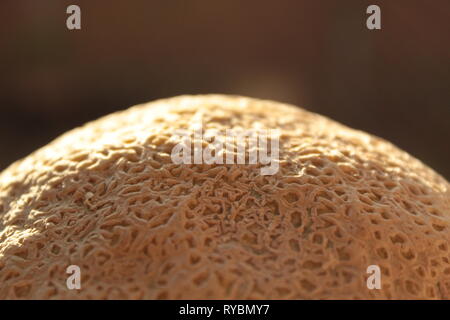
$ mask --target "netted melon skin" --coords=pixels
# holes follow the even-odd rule
[[[392,299],[449,299],[450,287],[449,235],[450,199],[449,183],[419,161],[382,139],[351,129],[326,118],[286,104],[236,96],[201,95],[176,97],[137,106],[105,117],[69,132],[0,173],[0,299]],[[204,129],[254,128],[259,127],[280,129],[280,169],[275,175],[261,175],[259,165],[173,164],[170,155],[174,143],[169,140],[176,129],[187,128],[201,114]],[[66,268],[70,265],[81,266],[81,290],[68,290]],[[381,290],[367,288],[368,265],[379,265],[382,271]]]

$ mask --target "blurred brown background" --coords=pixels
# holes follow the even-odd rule
[[[299,105],[332,118],[352,127],[364,130],[389,140],[423,161],[450,179],[450,0],[418,1],[407,0],[387,1],[323,1],[204,0],[166,1],[109,1],[1,0],[0,7],[0,170],[69,129],[111,112],[153,99],[188,93],[231,93],[278,100]],[[82,31],[69,31],[66,27],[66,6],[78,3],[82,12]],[[366,28],[366,7],[371,4],[380,5],[382,12],[382,31],[371,31]]]

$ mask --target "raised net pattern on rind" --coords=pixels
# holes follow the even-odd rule
[[[450,282],[449,242],[450,194],[448,182],[416,159],[379,138],[348,128],[321,116],[284,104],[235,96],[208,95],[177,97],[134,107],[108,116],[71,131],[2,172],[0,180],[0,299],[94,298],[157,299],[316,299],[385,299],[434,299],[449,298]],[[201,115],[204,129],[263,128],[280,129],[280,168],[277,174],[268,177],[260,174],[260,165],[174,164],[169,156],[174,143],[169,140],[175,129],[187,129]],[[82,272],[82,290],[68,290],[66,286],[66,267],[71,264],[80,265]],[[367,265],[380,265],[382,273],[382,290],[368,290],[366,286]]]

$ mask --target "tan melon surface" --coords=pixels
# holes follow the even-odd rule
[[[0,299],[86,299],[229,299],[352,299],[356,298],[373,299],[446,299],[450,297],[450,183],[422,163],[386,141],[339,124],[326,118],[286,104],[235,96],[214,95],[176,97],[141,105],[105,117],[69,132],[0,173]],[[239,164],[173,164],[170,154],[175,142],[169,140],[176,129],[188,128],[200,114],[203,118],[203,129],[264,128],[280,129],[280,169],[275,175],[260,175],[260,165]],[[381,269],[381,290],[368,290],[366,283],[368,265],[378,265]],[[69,290],[66,286],[68,265],[78,265],[81,269],[81,290]]]

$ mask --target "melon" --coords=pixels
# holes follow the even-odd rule
[[[444,178],[421,162],[383,139],[347,127],[320,115],[287,104],[238,96],[218,95],[186,95],[147,103],[109,115],[70,131],[4,170],[0,175],[0,299],[448,299],[450,295],[450,185]],[[177,130],[188,130],[200,119],[203,132],[214,129],[220,137],[227,130],[278,130],[277,172],[261,175],[262,162],[174,163],[171,154],[178,141],[173,138]],[[75,289],[67,287],[68,266],[79,266],[81,288]],[[381,288],[368,286],[369,266],[379,267]],[[212,141],[201,135],[199,144],[206,148]],[[224,150],[223,157],[237,150],[232,148]]]

